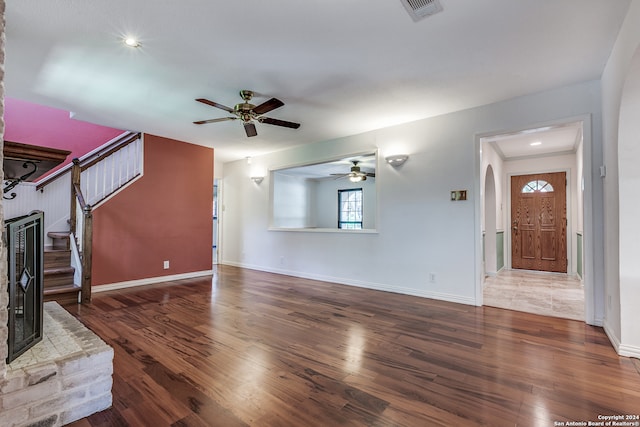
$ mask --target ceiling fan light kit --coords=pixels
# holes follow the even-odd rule
[[[195,100],[197,101],[223,110],[234,115],[231,116],[206,120],[194,121],[193,123],[198,125],[239,119],[242,121],[247,137],[252,137],[257,135],[257,130],[255,126],[255,122],[296,129],[300,127],[300,123],[296,123],[262,116],[275,109],[282,107],[285,104],[277,98],[272,98],[257,106],[250,103],[254,93],[249,90],[241,90],[239,93],[244,102],[237,104],[232,108],[226,106],[204,98],[199,98]]]
[[[367,177],[371,177],[375,178],[375,173],[371,172],[367,172],[361,171],[361,167],[357,165],[361,162],[357,160],[353,160],[350,162],[354,165],[350,168],[350,172],[348,173],[330,174],[337,177],[336,179],[346,177],[352,182],[357,182],[366,181]]]

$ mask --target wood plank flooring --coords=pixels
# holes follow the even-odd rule
[[[640,413],[640,375],[637,360],[618,357],[601,329],[580,322],[488,307],[468,306],[223,266],[219,266],[213,279],[180,281],[105,293],[95,293],[90,306],[67,305],[70,311],[114,348],[113,408],[71,424],[75,427],[118,426],[552,426],[561,421],[598,421],[598,415],[632,415]]]

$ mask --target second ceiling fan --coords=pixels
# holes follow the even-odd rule
[[[351,160],[352,166],[349,173],[333,173],[330,175],[338,177],[336,179],[344,177],[348,177],[351,182],[355,182],[366,181],[367,177],[371,177],[375,178],[375,173],[362,171],[359,165],[360,161],[358,160]]]
[[[278,99],[272,98],[265,102],[257,106],[250,103],[254,93],[249,90],[241,90],[240,95],[244,102],[236,104],[233,108],[202,98],[196,99],[196,101],[224,110],[234,115],[226,117],[197,121],[192,122],[198,125],[239,119],[242,121],[247,137],[252,137],[257,135],[257,131],[255,126],[255,122],[285,127],[295,129],[299,128],[301,124],[262,116],[265,114],[284,105],[284,103]]]

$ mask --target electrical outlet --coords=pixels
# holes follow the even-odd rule
[[[429,274],[429,282],[431,283],[435,283],[436,281],[436,274],[432,272],[430,273]]]
[[[170,268],[170,264],[169,260],[165,260],[163,263],[163,267],[164,269],[168,269]]]

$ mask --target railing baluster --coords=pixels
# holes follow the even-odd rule
[[[132,161],[131,156],[134,152],[134,148],[131,144],[127,149],[127,160],[128,158],[127,167],[127,182],[133,174],[133,165]]]
[[[108,158],[104,158],[106,159],[102,162],[102,174],[100,175],[102,184],[102,191],[100,194],[101,197],[107,192],[106,188],[107,182],[106,175],[107,177],[107,168]],[[96,168],[98,171],[99,167],[97,163]]]
[[[118,179],[117,188],[120,188],[122,181],[122,166],[123,168],[122,156],[124,152],[124,150],[121,150],[117,153],[119,153],[118,170]]]

